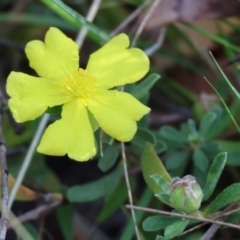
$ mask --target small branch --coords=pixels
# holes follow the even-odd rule
[[[220,227],[220,225],[216,223],[215,223],[213,224],[212,224],[210,228],[205,233],[201,238],[200,240],[210,240],[215,234]],[[231,210],[236,209],[238,205],[235,201],[234,203],[233,203],[226,208],[223,212],[223,213],[227,213]],[[226,216],[221,216],[220,219],[222,220],[224,220],[228,217]]]
[[[137,31],[132,41],[132,42],[131,46],[135,46],[136,42],[143,30],[147,22],[151,16],[153,12],[159,4],[160,4],[162,0],[153,0],[152,4],[148,10],[141,23],[137,30]]]
[[[2,211],[0,222],[0,240],[5,240],[7,229],[9,215],[8,212],[8,172],[6,160],[6,147],[2,131],[2,129],[1,124],[0,127],[0,157],[1,177],[1,213]],[[3,97],[1,89],[0,91],[0,125],[2,122],[3,108],[3,103],[2,99]]]
[[[172,216],[182,218],[195,220],[204,222],[217,224],[234,228],[240,230],[240,226],[235,224],[227,223],[226,223],[222,221],[215,220],[204,218],[188,215],[181,214],[172,212],[165,211],[148,208],[135,206],[128,205],[124,205],[126,206],[126,208],[139,210],[147,212],[154,213],[162,215]]]
[[[228,216],[234,213],[239,211],[240,210],[239,208],[228,211],[228,210],[233,208],[234,207],[238,207],[235,205],[235,201],[234,203],[229,205],[219,216],[213,219],[214,220],[219,220],[221,217]],[[196,226],[185,231],[178,235],[178,237],[182,236],[186,234],[202,227],[208,224],[209,223],[203,222],[205,223],[202,223]]]
[[[50,203],[43,205],[40,206],[35,209],[32,210],[20,216],[16,219],[10,222],[10,225],[8,225],[8,229],[14,228],[21,223],[24,223],[33,220],[38,219],[39,217],[48,213],[61,204],[62,204],[62,201],[58,200],[55,200]]]
[[[166,27],[162,27],[160,30],[159,35],[156,42],[150,47],[147,49],[143,51],[145,52],[147,56],[151,56],[159,49],[160,49],[163,43],[164,39],[166,35]]]
[[[114,36],[124,29],[124,28],[138,16],[149,3],[149,0],[145,1],[144,2],[141,6],[140,6],[125,19],[114,31],[112,31],[110,35],[113,36]]]
[[[123,162],[124,171],[125,179],[127,187],[128,196],[130,205],[128,206],[134,206],[133,205],[133,201],[132,197],[130,184],[128,174],[127,165],[127,161],[125,151],[125,145],[122,141],[121,143],[121,150]],[[141,240],[138,228],[135,214],[134,209],[133,207],[129,209],[131,209],[131,211],[132,217],[136,234],[137,240]]]
[[[99,9],[101,2],[101,0],[93,0],[92,4],[86,17],[87,20],[91,22],[93,21]],[[82,46],[83,43],[85,39],[86,35],[88,31],[89,30],[85,27],[84,26],[77,36],[76,40],[74,41],[79,45],[77,46]]]
[[[11,207],[14,201],[16,195],[20,186],[21,186],[23,179],[30,164],[34,153],[44,130],[48,122],[50,115],[45,113],[42,118],[29,148],[26,155],[20,170],[16,179],[16,181],[12,189],[9,200],[9,209],[11,209]]]

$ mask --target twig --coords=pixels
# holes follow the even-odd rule
[[[220,225],[216,223],[215,223],[213,224],[212,224],[210,228],[205,233],[201,238],[200,240],[210,240],[215,234],[220,227]],[[224,213],[228,212],[228,211],[236,208],[238,204],[235,202],[233,203],[227,207],[224,211]],[[223,216],[219,219],[225,220],[227,217],[228,216]]]
[[[98,12],[101,2],[101,0],[93,0],[93,1],[88,13],[87,14],[86,19],[91,22],[92,22],[95,17],[97,12]],[[77,46],[82,46],[83,43],[85,38],[88,31],[89,30],[85,27],[84,26],[77,36],[76,40],[74,41],[79,45]]]
[[[3,134],[1,124],[0,126],[0,157],[1,177],[1,213],[2,211],[0,222],[0,240],[5,240],[7,229],[9,215],[8,210],[8,172],[6,160],[6,147]],[[1,89],[0,91],[0,124],[2,123],[3,107],[3,100],[2,102],[3,96]]]
[[[228,211],[230,209],[232,209],[232,205],[233,206],[237,207],[236,206],[235,203],[231,204],[217,217],[212,220],[217,220],[221,218],[222,217],[227,216],[234,213],[239,211],[240,210],[239,208]],[[209,224],[205,222],[203,223],[202,223],[196,226],[185,231],[178,235],[178,237],[182,236],[186,234],[202,227],[206,225],[207,224]]]
[[[53,209],[59,206],[59,205],[63,203],[59,200],[54,200],[54,201],[48,204],[42,205],[20,216],[16,219],[10,222],[9,226],[8,224],[8,229],[14,228],[21,223],[24,223],[33,220],[37,219],[44,214],[50,213],[49,212]]]
[[[126,205],[125,204],[126,208],[139,210],[147,212],[156,213],[156,214],[172,216],[182,218],[195,220],[210,223],[215,223],[221,225],[231,227],[240,230],[240,226],[235,224],[227,223],[221,221],[215,220],[199,217],[188,215],[181,214],[172,212],[165,211],[154,209],[130,205]]]
[[[145,52],[147,56],[151,56],[152,55],[162,46],[164,39],[166,35],[166,27],[162,27],[160,30],[158,38],[156,42],[152,46],[145,50],[143,51]]]
[[[149,3],[149,0],[147,0],[125,19],[114,31],[112,31],[110,35],[113,36],[114,36],[121,31],[132,21],[138,16]]]
[[[127,206],[131,206],[131,212],[133,221],[136,234],[137,240],[141,240],[138,228],[135,214],[133,206],[133,201],[132,197],[130,184],[128,174],[127,165],[127,161],[125,151],[125,145],[122,141],[121,144],[121,150],[123,162],[124,171],[125,179],[127,187],[128,196],[130,205]]]
[[[15,197],[22,182],[30,163],[31,163],[32,158],[44,130],[48,122],[50,115],[48,114],[44,114],[38,127],[34,137],[28,150],[22,165],[18,175],[16,179],[16,181],[12,189],[9,200],[9,209],[11,209],[11,207],[14,201]]]
[[[132,42],[131,46],[135,46],[136,42],[143,30],[147,22],[151,16],[156,7],[160,4],[162,0],[153,0],[152,4],[144,17],[140,25],[137,30],[137,31],[132,41]]]

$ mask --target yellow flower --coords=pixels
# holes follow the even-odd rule
[[[69,157],[78,161],[85,161],[96,155],[96,150],[94,136],[93,132],[100,126],[107,134],[120,141],[126,142],[132,139],[137,129],[136,122],[151,110],[129,94],[115,90],[107,90],[114,87],[138,81],[149,71],[149,60],[145,54],[139,49],[133,48],[128,50],[129,40],[125,34],[121,34],[115,37],[97,51],[90,55],[89,61],[85,70],[79,67],[79,54],[77,44],[56,28],[50,28],[45,37],[45,43],[37,40],[28,43],[25,50],[31,66],[37,73],[41,77],[35,77],[19,72],[11,72],[7,81],[7,93],[10,95],[9,106],[17,123],[35,119],[44,113],[48,107],[62,105],[61,119],[48,126],[42,138],[37,150],[38,152],[50,155],[62,156],[68,154]]]

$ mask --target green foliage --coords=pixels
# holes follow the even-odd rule
[[[239,200],[240,198],[240,185],[239,183],[235,183],[224,189],[208,206],[205,210],[205,213],[208,214],[212,213],[221,209],[229,204]]]
[[[236,167],[240,166],[240,143],[235,128],[240,132],[239,123],[240,94],[214,58],[213,59],[222,77],[213,79],[214,86],[209,82],[224,105],[207,90],[206,98],[202,99],[186,82],[197,83],[196,76],[210,76],[205,57],[201,54],[187,31],[177,24],[169,24],[165,38],[168,44],[163,44],[151,59],[151,71],[141,82],[124,86],[124,90],[152,108],[152,113],[139,121],[137,131],[133,139],[125,145],[130,182],[134,205],[165,210],[165,204],[174,208],[169,188],[174,176],[181,178],[187,174],[194,175],[202,188],[204,204],[195,213],[187,212],[192,216],[203,216],[212,218],[231,203],[240,200],[239,176]],[[39,154],[35,154],[23,182],[41,197],[40,205],[45,199],[48,204],[48,197],[63,197],[63,204],[55,209],[60,236],[67,240],[73,239],[74,211],[78,211],[78,206],[73,210],[73,204],[97,204],[98,208],[87,227],[97,226],[92,220],[97,218],[97,222],[107,224],[119,211],[126,220],[119,227],[122,232],[119,240],[128,240],[135,239],[134,225],[130,216],[124,205],[129,202],[126,184],[123,177],[122,162],[119,143],[105,133],[100,137],[100,129],[94,117],[87,112],[94,132],[97,146],[102,143],[103,156],[97,155],[84,175],[86,183],[80,185],[77,181],[78,169],[85,168],[85,162],[68,169],[72,163],[68,160],[63,164],[50,165],[51,159]],[[25,69],[30,72],[28,63],[22,52],[25,44],[31,39],[41,39],[47,27],[54,26],[61,28],[70,38],[74,38],[80,29],[87,29],[87,38],[81,50],[81,64],[85,65],[90,53],[113,36],[110,32],[127,19],[138,6],[146,3],[142,0],[102,1],[94,23],[89,22],[85,16],[90,8],[90,1],[82,1],[77,4],[73,1],[48,0],[34,1],[20,8],[16,1],[3,0],[0,4],[0,22],[4,26],[1,32],[1,65],[0,74],[3,82],[10,70],[21,71]],[[8,106],[4,106],[3,131],[8,149],[7,155],[10,174],[17,177],[40,120],[18,124],[12,121]],[[166,216],[147,216],[144,211],[135,211],[137,224],[144,227],[140,230],[141,240],[153,239],[156,234],[150,232],[159,230],[156,240],[163,240],[175,238],[187,228],[195,226],[196,222],[181,218]],[[239,26],[229,20],[223,21],[235,31],[230,37],[217,22],[218,35],[196,25],[186,24],[187,26],[222,46],[226,55],[221,55],[222,59],[231,60],[240,49],[236,43],[239,38]],[[40,239],[38,230],[33,224],[24,224],[15,229],[19,239]],[[152,38],[143,34],[136,43],[144,50],[154,44]],[[48,108],[46,112],[51,114],[51,120],[60,119],[61,107]],[[182,239],[200,239],[204,230],[200,229],[193,234],[184,235]],[[228,67],[228,75],[231,69],[235,79],[239,79],[239,71],[236,65]],[[228,217],[227,222],[238,223],[240,218],[239,212]],[[135,35],[128,26],[120,31],[130,33],[132,39]],[[142,18],[130,23],[137,30]],[[5,39],[12,47],[2,45]],[[191,79],[184,75],[187,69]],[[146,184],[142,182],[141,174],[143,175]],[[165,69],[171,67],[171,74]],[[198,91],[206,92],[204,87]],[[176,198],[183,200],[181,194]],[[17,23],[21,28],[13,27]],[[54,171],[66,167],[63,171]],[[4,55],[9,51],[11,55]],[[88,182],[93,177],[94,181]],[[227,165],[227,171],[223,171]],[[184,49],[188,50],[187,55]]]
[[[110,216],[118,209],[122,206],[127,199],[128,197],[126,185],[127,184],[123,181],[122,180],[119,184],[110,195],[107,199],[97,219],[100,223],[104,221]],[[130,185],[133,192],[135,188],[135,182],[133,178],[130,178]]]
[[[74,238],[73,220],[73,216],[74,210],[72,205],[71,204],[67,204],[69,205],[61,206],[61,207],[57,209],[56,213],[58,221],[62,231],[65,238],[65,240],[70,240]]]
[[[120,179],[122,175],[122,170],[121,168],[117,168],[116,170],[109,174],[99,180],[83,185],[77,186],[72,187],[68,189],[67,196],[70,202],[85,202],[92,201],[101,197],[103,197],[110,194],[116,188],[120,181]]]
[[[164,229],[176,222],[178,222],[179,219],[175,217],[165,216],[153,216],[151,217],[147,217],[149,218],[145,219],[142,225],[143,229],[146,231],[155,231],[159,230]]]
[[[154,85],[160,78],[160,75],[153,73],[147,77],[141,82],[134,87],[131,93],[132,95],[138,99],[142,99],[145,95],[149,93],[150,90]]]
[[[208,172],[207,176],[207,180],[205,186],[203,190],[204,195],[203,200],[207,200],[210,197],[214,190],[222,172],[226,163],[227,157],[227,153],[221,153],[217,155],[212,164]]]
[[[186,220],[181,220],[174,223],[169,226],[167,226],[164,232],[164,235],[165,239],[171,239],[175,237],[184,231],[187,226],[189,222],[189,220],[185,219]]]
[[[170,176],[167,172],[162,163],[157,156],[152,146],[148,143],[147,143],[141,157],[141,165],[143,173],[144,178],[146,182],[155,194],[159,193],[160,190],[158,185],[156,183],[151,177],[153,174],[157,174],[161,176],[166,182],[170,182],[171,181],[171,177]]]
[[[110,147],[109,145],[103,153],[103,156],[99,158],[98,165],[99,168],[104,172],[108,171],[111,167],[115,164],[119,154],[119,150],[118,146],[114,145],[111,145]]]

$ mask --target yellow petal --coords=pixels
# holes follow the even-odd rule
[[[148,72],[149,68],[149,60],[145,53],[139,49],[134,48],[130,49],[126,49],[129,45],[129,40],[126,34],[120,34],[111,40],[100,49],[91,55],[87,67],[87,72],[97,78],[99,87],[105,89],[109,89],[115,86],[117,86],[135,82],[139,80]]]
[[[57,80],[62,80],[68,75],[75,70],[79,69],[79,53],[77,44],[71,39],[65,36],[59,29],[51,27],[47,32],[45,38],[45,44],[41,41],[36,40],[29,42],[26,46],[25,51],[28,58],[30,62],[30,66],[37,72],[39,76],[50,79]]]
[[[133,137],[136,131],[136,123],[143,115],[147,114],[150,110],[149,108],[145,106],[136,99],[130,95],[130,94],[113,90],[112,91],[106,90],[98,90],[94,92],[91,98],[87,100],[87,104],[90,111],[91,111],[98,122],[100,127],[108,134],[114,138],[120,141],[130,141]]]
[[[37,151],[44,154],[58,156],[62,156],[66,154],[71,158],[78,161],[87,161],[96,154],[96,150],[95,145],[93,131],[90,123],[88,117],[87,109],[86,108],[81,101],[81,99],[74,99],[69,102],[63,105],[62,118],[49,126],[46,130],[42,138],[39,146]]]
[[[6,88],[7,92],[11,98],[9,101],[9,106],[12,112],[14,117],[17,122],[23,122],[28,120],[32,120],[42,115],[47,108],[51,107],[65,103],[68,99],[67,95],[62,90],[64,86],[58,81],[53,81],[42,78],[33,77],[26,74],[15,72],[11,72],[7,80]]]

